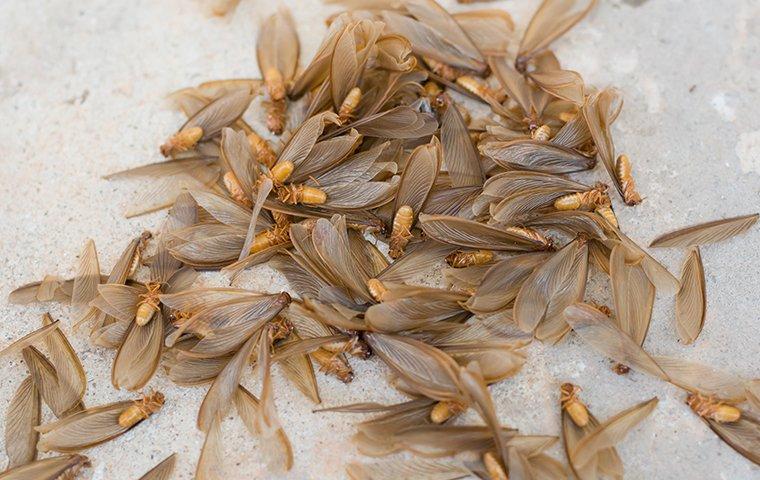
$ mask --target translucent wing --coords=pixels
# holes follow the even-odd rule
[[[400,336],[369,333],[364,336],[374,352],[398,375],[408,384],[427,397],[439,400],[452,400],[461,399],[458,380],[458,367],[452,358],[437,349],[419,341]]]
[[[406,164],[399,186],[394,206],[394,211],[405,205],[411,207],[415,214],[419,214],[436,179],[441,163],[441,144],[434,138],[429,144],[419,146],[412,153]]]
[[[60,406],[60,411],[68,411],[78,406],[84,395],[87,383],[86,375],[80,360],[63,332],[59,329],[55,329],[51,334],[45,337],[44,341],[46,345],[51,363],[55,369],[56,373],[57,387],[55,396]],[[44,314],[43,319],[43,325],[50,325],[54,323],[49,314]]]
[[[686,247],[700,245],[710,244],[722,241],[745,232],[755,224],[760,217],[760,213],[742,216],[708,222],[680,229],[660,236],[651,242],[650,247]]]
[[[649,280],[641,266],[637,264],[629,265],[626,261],[626,247],[619,243],[613,248],[610,258],[610,276],[615,304],[616,320],[621,330],[625,331],[638,345],[643,345],[649,326],[655,295],[655,287]]]
[[[99,264],[94,242],[89,239],[81,255],[74,282],[71,301],[72,305],[76,307],[80,312],[87,309],[89,303],[97,294],[97,289],[101,279]]]
[[[55,321],[51,323],[44,325],[40,328],[15,341],[0,351],[0,358],[5,357],[19,353],[27,347],[34,345],[36,343],[41,341],[53,332],[59,328],[59,321]]]
[[[441,215],[429,215],[421,214],[420,223],[423,230],[428,236],[440,242],[465,247],[483,249],[511,251],[525,251],[542,250],[546,248],[545,244],[534,239],[512,233],[474,221],[456,217]]]
[[[701,332],[704,324],[706,309],[706,292],[704,272],[699,247],[690,247],[682,269],[681,285],[676,297],[676,327],[680,340],[687,344],[693,343]]]
[[[43,434],[38,444],[38,449],[43,452],[54,451],[67,453],[79,451],[112,439],[127,431],[129,427],[120,426],[118,419],[123,410],[132,405],[133,401],[123,401],[87,409],[77,413],[70,415],[55,422],[39,426],[38,431]]]
[[[516,297],[523,283],[534,270],[538,266],[548,259],[550,255],[543,253],[535,253],[515,256],[501,261],[490,267],[476,291],[467,301],[466,305],[469,311],[483,314],[497,311],[507,307]]]
[[[144,387],[156,372],[160,361],[164,338],[164,321],[159,311],[148,324],[141,326],[134,321],[130,326],[125,339],[118,351],[112,368],[111,379],[113,386],[118,389],[138,390]]]
[[[611,319],[592,306],[581,303],[577,303],[566,308],[564,312],[565,319],[571,326],[575,332],[600,353],[621,363],[663,379],[668,380],[668,376],[644,350],[626,334],[619,329]]]
[[[441,121],[441,139],[444,163],[452,181],[453,187],[468,186],[477,186],[482,185],[484,178],[478,153],[472,143],[467,127],[458,108],[452,104],[446,110]]]
[[[8,469],[23,465],[35,460],[37,456],[37,442],[39,434],[34,428],[40,424],[41,408],[40,395],[30,375],[22,381],[11,399],[6,412],[5,425],[5,448],[8,459]]]
[[[711,429],[732,448],[754,463],[760,466],[760,420],[748,413],[744,412],[742,417],[738,421],[729,423],[722,423],[709,419],[704,419]]]
[[[351,463],[345,468],[351,480],[386,480],[409,479],[445,480],[452,480],[469,477],[472,472],[459,460],[440,460],[414,459],[408,460],[394,459],[376,463]]]
[[[576,465],[582,466],[594,459],[599,452],[614,446],[620,442],[630,431],[650,414],[657,405],[659,399],[655,397],[617,414],[601,424],[582,438],[570,453],[571,462]]]
[[[517,324],[523,331],[528,332],[535,330],[540,323],[544,321],[551,322],[553,317],[559,317],[560,323],[564,322],[561,318],[564,308],[573,303],[582,299],[585,290],[587,259],[587,248],[584,243],[579,240],[575,240],[556,253],[542,265],[536,268],[523,284],[515,300],[514,311],[514,317]]]
[[[170,456],[163,460],[140,478],[139,480],[170,480],[176,461],[176,454],[174,453],[170,455]]]
[[[482,154],[505,168],[510,169],[528,170],[549,173],[561,174],[577,172],[593,168],[596,163],[595,159],[584,156],[576,151],[562,146],[535,140],[521,139],[520,140],[480,142],[479,149]]]
[[[65,477],[62,476],[78,471],[82,468],[89,465],[89,459],[82,455],[74,454],[47,458],[35,461],[7,470],[0,475],[0,479],[5,480],[57,480]]]
[[[278,70],[285,81],[292,79],[296,72],[299,54],[299,42],[294,21],[289,11],[285,8],[280,8],[278,12],[267,18],[261,25],[256,44],[257,57],[259,68],[262,74],[268,70],[274,68]]]
[[[581,0],[580,5],[576,5],[576,0],[544,0],[530,22],[521,42],[518,53],[518,59],[528,60],[534,55],[547,47],[554,41],[569,30],[583,18],[596,5],[596,0]]]
[[[195,480],[220,480],[224,478],[222,437],[221,426],[221,420],[214,419],[207,432],[195,472]]]

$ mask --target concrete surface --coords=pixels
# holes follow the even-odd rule
[[[210,79],[258,75],[253,48],[257,24],[281,2],[293,8],[303,47],[302,63],[311,57],[324,30],[323,18],[335,10],[315,0],[262,1],[244,0],[231,19],[208,18],[199,1],[7,0],[0,2],[0,212],[0,295],[4,300],[13,287],[50,273],[70,274],[86,238],[95,239],[103,266],[112,264],[130,236],[158,224],[162,213],[129,220],[121,215],[140,182],[106,182],[100,175],[160,159],[157,145],[182,122],[181,115],[167,109],[161,98],[172,90]],[[619,86],[626,95],[626,107],[615,127],[619,148],[630,154],[645,202],[637,208],[617,208],[622,226],[634,238],[644,242],[677,226],[760,210],[760,91],[760,4],[753,0],[615,0],[602,3],[590,17],[557,45],[557,54],[567,67],[580,71],[590,84]],[[558,434],[558,385],[567,379],[584,387],[583,397],[601,419],[655,394],[662,400],[653,415],[618,447],[630,479],[712,478],[723,479],[760,478],[760,469],[723,444],[683,403],[682,392],[636,373],[620,377],[609,371],[609,363],[572,336],[559,347],[531,346],[529,363],[518,376],[493,388],[502,421],[527,433]],[[759,376],[757,275],[760,246],[760,227],[737,239],[703,249],[709,299],[706,327],[695,346],[679,346],[674,331],[672,298],[659,297],[646,347],[657,354],[678,354],[749,376]],[[88,479],[134,479],[174,450],[180,454],[175,478],[191,478],[204,436],[195,428],[195,415],[206,388],[175,388],[162,373],[151,384],[166,393],[167,404],[161,413],[118,440],[85,452],[94,460]],[[277,404],[295,449],[297,463],[288,478],[343,478],[345,462],[360,459],[350,441],[354,417],[311,413],[313,406],[276,374]],[[393,401],[402,398],[383,385],[384,371],[376,360],[355,363],[356,379],[350,386],[319,376],[325,406],[362,401]],[[53,306],[51,314],[62,320],[90,378],[85,403],[95,405],[129,396],[112,388],[108,376],[114,352],[89,346],[83,334],[72,334],[67,309]],[[237,420],[224,423],[229,478],[270,478],[257,460],[255,446]],[[0,300],[0,346],[37,327],[44,308],[10,306]],[[0,415],[4,415],[9,397],[26,373],[20,359],[2,360]],[[272,291],[285,287],[281,277],[265,266],[245,273],[240,285]],[[504,1],[483,6],[508,8],[522,29],[538,1]],[[654,253],[675,272],[680,271],[682,251],[665,250]],[[221,284],[221,275],[204,274],[204,283]],[[588,298],[604,300],[593,287]]]

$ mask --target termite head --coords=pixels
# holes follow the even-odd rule
[[[434,405],[430,413],[430,418],[433,423],[438,424],[442,424],[455,416],[463,412],[467,409],[467,405],[454,401],[440,401]]]
[[[612,368],[613,372],[617,374],[618,375],[624,375],[630,372],[630,368],[626,365],[620,363],[616,363]]]
[[[701,417],[713,420],[720,423],[730,423],[738,421],[741,417],[742,413],[740,409],[721,401],[708,396],[703,396],[697,393],[693,393],[688,395],[686,402],[693,411]]]
[[[566,411],[572,420],[577,426],[582,427],[587,426],[589,419],[588,412],[584,404],[577,398],[577,394],[581,389],[577,386],[570,383],[565,383],[561,385],[560,394],[561,392],[560,401],[561,407]]]
[[[203,129],[197,126],[193,126],[182,130],[171,136],[160,148],[161,153],[166,157],[192,149],[200,141],[204,134]]]
[[[269,322],[269,335],[270,343],[285,339],[294,331],[294,326],[288,319],[279,315]]]

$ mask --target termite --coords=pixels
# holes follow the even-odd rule
[[[508,480],[507,474],[501,462],[493,451],[488,451],[483,454],[482,460],[489,480]]]
[[[288,224],[283,226],[275,226],[260,233],[256,234],[250,248],[249,254],[254,254],[273,246],[286,243],[290,240]]]
[[[608,223],[617,230],[619,227],[619,223],[615,214],[609,202],[603,202],[603,203],[595,207],[595,212],[599,215]]]
[[[531,228],[523,227],[511,226],[504,228],[506,232],[521,236],[537,241],[543,245],[545,249],[552,249],[554,245],[552,239],[545,236],[536,230]]]
[[[254,132],[250,132],[247,136],[248,141],[255,158],[261,163],[267,166],[267,168],[272,168],[275,164],[277,160],[277,156],[267,141]]]
[[[458,77],[466,75],[465,71],[431,58],[425,57],[424,60],[430,68],[432,72],[449,81],[455,82]]]
[[[324,346],[322,348],[335,354],[344,353],[360,358],[365,359],[369,358],[371,355],[371,350],[368,344],[360,338],[360,337],[357,333],[353,333],[351,337],[347,340],[331,343]]]
[[[635,182],[632,175],[632,167],[628,155],[622,154],[617,157],[615,168],[615,173],[622,190],[625,203],[632,206],[640,203],[642,199],[638,192],[637,193]]]
[[[129,269],[128,277],[132,277],[136,272],[142,262],[143,253],[147,245],[149,239],[152,238],[152,233],[148,231],[144,231],[141,235],[137,246],[134,253]]]
[[[593,188],[587,191],[574,193],[563,196],[555,200],[554,205],[555,209],[563,211],[570,210],[579,210],[581,209],[588,210],[604,204],[608,200],[607,189],[607,185],[599,183]]]
[[[275,185],[282,185],[291,175],[295,168],[294,163],[288,160],[284,160],[277,163],[272,167],[270,171],[270,175],[272,180]]]
[[[331,374],[335,376],[344,383],[349,383],[353,380],[354,376],[352,368],[340,353],[337,354],[329,351],[323,348],[319,348],[310,354],[311,358],[319,364],[320,366],[319,370],[327,374]]]
[[[388,290],[385,286],[381,280],[374,278],[367,280],[366,284],[370,294],[378,302],[382,302],[385,296],[388,292]]]
[[[402,205],[397,211],[394,217],[391,235],[389,243],[389,254],[391,258],[397,258],[402,255],[405,248],[412,236],[411,229],[414,218],[414,213],[411,207],[407,205]]]
[[[289,184],[278,188],[277,193],[278,199],[284,203],[293,204],[324,204],[327,200],[327,194],[323,190],[303,184]]]
[[[581,389],[577,386],[570,383],[564,383],[561,387],[561,395],[560,400],[561,406],[568,414],[572,420],[577,426],[582,427],[586,426],[588,424],[589,418],[588,412],[584,404],[577,398],[577,394]]]
[[[180,131],[171,136],[160,148],[161,153],[166,157],[168,157],[174,154],[184,152],[194,148],[196,144],[200,141],[204,134],[202,127],[195,126]]]
[[[362,97],[362,90],[358,87],[354,87],[348,93],[340,106],[338,114],[340,123],[344,124],[350,120]]]
[[[251,199],[245,192],[233,172],[229,171],[223,175],[223,182],[233,200],[250,208],[253,204]]]
[[[286,90],[284,78],[281,72],[276,67],[269,67],[264,73],[264,81],[271,100],[278,101],[285,99]]]
[[[430,413],[430,418],[433,423],[437,424],[441,424],[455,416],[463,412],[467,409],[467,405],[460,402],[452,401],[440,401],[434,405]]]
[[[286,318],[279,315],[270,321],[269,334],[270,342],[273,343],[287,338],[294,330],[293,324]]]
[[[533,140],[542,141],[546,141],[550,140],[551,136],[551,128],[547,125],[542,125],[531,132],[531,136]]]
[[[140,399],[133,402],[133,404],[122,411],[118,418],[118,423],[121,427],[130,428],[142,421],[148,418],[153,414],[160,410],[165,401],[164,395],[160,392],[153,392]]]
[[[443,91],[438,84],[432,81],[429,81],[424,84],[424,90],[427,97],[433,102]]]
[[[471,266],[487,264],[493,260],[494,256],[493,252],[489,250],[483,250],[465,251],[457,250],[446,256],[445,260],[450,267],[457,268],[463,268]]]
[[[274,134],[279,135],[284,132],[286,119],[285,118],[287,107],[286,101],[283,99],[281,100],[275,100],[263,103],[267,116],[266,124],[268,129]]]
[[[741,417],[741,412],[738,408],[715,399],[711,397],[707,397],[694,393],[688,395],[686,402],[689,407],[697,414],[702,417],[710,419],[720,423],[730,423],[738,421]]]
[[[475,96],[479,97],[488,102],[494,101],[500,103],[505,99],[505,93],[499,90],[493,89],[483,80],[470,75],[461,75],[456,80],[456,84]]]
[[[135,320],[138,326],[143,326],[148,324],[159,309],[160,302],[159,297],[162,285],[160,283],[150,282],[146,284],[147,292],[140,295],[140,300],[135,317]]]

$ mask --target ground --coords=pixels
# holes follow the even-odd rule
[[[95,239],[102,264],[111,266],[131,236],[157,225],[163,213],[125,220],[123,210],[141,187],[140,182],[108,182],[101,175],[160,159],[157,145],[183,121],[163,100],[168,92],[209,79],[258,76],[253,50],[257,26],[280,2],[292,8],[302,42],[302,64],[312,56],[325,29],[323,19],[337,9],[314,0],[263,1],[244,0],[231,18],[210,18],[197,0],[123,1],[6,0],[0,3],[0,230],[0,299],[19,285],[51,272],[69,276],[87,237]],[[629,153],[645,203],[632,209],[615,204],[624,231],[644,245],[664,231],[703,221],[760,210],[760,91],[760,4],[752,0],[690,1],[605,0],[583,23],[555,45],[564,66],[581,72],[589,84],[620,87],[627,104],[615,128],[618,149]],[[501,420],[527,433],[559,434],[559,383],[569,380],[584,387],[582,395],[598,418],[604,418],[645,399],[658,395],[660,406],[618,447],[629,479],[715,478],[732,479],[760,478],[760,469],[729,448],[688,410],[681,391],[637,373],[615,376],[608,362],[571,334],[560,346],[531,345],[528,363],[519,375],[492,388]],[[659,295],[646,348],[654,353],[680,355],[749,377],[760,377],[757,287],[760,227],[726,243],[702,248],[709,299],[706,327],[694,346],[683,346],[676,340],[672,297]],[[94,460],[88,479],[134,479],[171,452],[180,454],[175,478],[190,479],[204,437],[195,427],[195,415],[206,388],[175,388],[161,372],[150,385],[165,392],[168,401],[162,412],[117,440],[85,452]],[[315,407],[275,374],[277,404],[295,450],[295,467],[287,478],[343,478],[345,462],[361,460],[351,443],[353,417],[349,415],[311,413]],[[68,308],[48,307],[62,322],[89,375],[86,404],[96,405],[131,396],[111,388],[109,373],[114,352],[90,346],[83,332],[72,332]],[[363,401],[389,402],[401,399],[381,381],[387,372],[374,360],[355,363],[356,379],[350,386],[319,376],[324,406]],[[227,478],[269,478],[256,456],[254,445],[237,420],[225,422]],[[0,346],[36,328],[46,307],[19,307],[0,302]],[[0,416],[26,371],[19,358],[2,358],[4,374],[0,380]],[[237,285],[272,292],[287,287],[281,277],[266,266],[246,271]],[[521,32],[538,1],[502,1],[482,5],[488,8],[507,7]],[[679,272],[683,251],[672,249],[653,252],[674,272]],[[603,300],[601,278],[594,278],[587,298]],[[204,284],[224,285],[220,274],[203,274]]]

